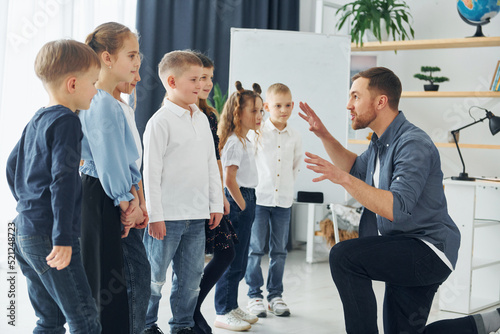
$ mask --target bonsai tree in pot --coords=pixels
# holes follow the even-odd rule
[[[358,45],[363,45],[363,37],[366,30],[371,30],[378,41],[382,42],[384,33],[393,35],[393,40],[400,39],[402,40],[414,38],[414,31],[409,22],[412,17],[409,11],[409,7],[404,0],[356,0],[346,4],[337,10],[336,14],[341,15],[336,27],[340,30],[350,18],[350,33],[353,41]]]
[[[424,85],[424,90],[427,91],[438,91],[439,87],[440,86],[434,83],[439,83],[447,81],[449,81],[449,78],[445,77],[435,77],[433,76],[433,72],[437,72],[442,70],[438,67],[428,66],[422,66],[421,68],[421,72],[429,72],[429,74],[424,74],[418,73],[414,75],[414,77],[421,80],[428,81],[430,82],[430,84]]]

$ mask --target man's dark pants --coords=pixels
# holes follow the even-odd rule
[[[383,311],[384,334],[403,334],[422,333],[425,327],[434,296],[440,284],[444,282],[451,272],[447,265],[440,259],[434,251],[420,240],[403,236],[371,236],[339,242],[330,251],[330,266],[332,277],[337,287],[343,304],[346,330],[350,334],[356,333],[365,334],[378,333],[377,324],[377,305],[372,286],[372,281],[382,281],[386,283]]]

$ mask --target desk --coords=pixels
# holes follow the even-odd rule
[[[458,259],[455,270],[442,285],[439,292],[439,305],[441,310],[467,314],[473,313],[500,303],[500,183],[488,181],[461,181],[445,180],[444,182],[449,214],[459,228],[461,235],[461,245],[459,250]]]
[[[315,252],[315,247],[319,246],[320,243],[325,243],[323,237],[317,236],[315,232],[319,230],[319,222],[325,218],[329,212],[329,208],[328,204],[294,202],[292,209],[292,222],[294,239],[300,241],[306,242],[306,262],[312,263],[328,260],[328,253],[323,254],[322,256],[318,256]]]

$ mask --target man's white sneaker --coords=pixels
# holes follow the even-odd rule
[[[244,321],[237,317],[233,314],[234,310],[224,315],[217,315],[214,324],[215,327],[221,328],[233,331],[243,331],[247,330],[251,328],[251,325],[247,322]]]
[[[230,312],[231,313],[235,316],[244,321],[250,324],[253,324],[257,322],[258,321],[258,317],[252,314],[250,314],[242,310],[238,307]]]
[[[277,316],[288,316],[290,315],[290,311],[287,305],[283,300],[281,297],[276,297],[269,301],[268,308],[269,311]]]
[[[267,311],[261,298],[252,298],[248,301],[247,308],[248,312],[251,314],[255,315],[260,318],[268,316],[267,315]]]

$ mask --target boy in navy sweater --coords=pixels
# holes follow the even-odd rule
[[[89,108],[91,100],[97,91],[94,86],[100,72],[100,61],[92,49],[85,44],[71,40],[59,40],[45,44],[39,52],[35,61],[35,70],[49,96],[49,104],[37,111],[24,130],[20,139],[9,157],[7,164],[7,177],[10,188],[17,202],[15,245],[16,258],[23,273],[27,279],[29,297],[38,319],[34,332],[65,332],[64,325],[67,320],[71,333],[100,333],[101,327],[98,320],[96,304],[92,297],[81,260],[79,239],[81,219],[81,181],[78,171],[80,159],[82,133],[80,120],[74,112]]]

